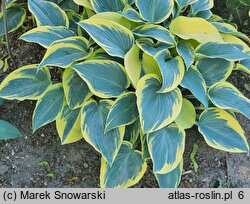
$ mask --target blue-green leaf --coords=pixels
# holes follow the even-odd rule
[[[181,180],[181,177],[183,169],[183,159],[176,168],[169,172],[164,174],[154,174],[157,180],[158,184],[160,188],[177,188]]]
[[[137,183],[143,176],[147,168],[147,164],[145,160],[143,159],[142,154],[142,153],[136,150],[134,150],[131,144],[127,142],[123,142],[120,149],[118,154],[111,167],[103,158],[101,164],[101,169],[100,182],[101,188],[124,188],[129,187]]]
[[[182,105],[182,96],[181,91],[177,88],[170,92],[166,93],[158,93],[162,85],[160,79],[157,75],[149,74],[140,79],[138,83],[136,92],[137,98],[137,104],[140,116],[141,125],[144,133],[148,133],[151,132],[156,131],[166,126],[171,123],[176,119],[180,112]]]
[[[169,172],[175,169],[181,161],[182,159],[185,148],[185,132],[184,130],[180,130],[176,125],[172,124],[172,125],[163,128],[155,132],[151,133],[148,134],[147,139],[149,152],[151,156],[153,163],[153,169],[154,173],[160,174],[164,174]]]
[[[90,101],[85,104],[82,109],[82,117],[81,121],[82,125],[82,133],[85,140],[94,147],[97,151],[101,153],[104,159],[111,165],[115,159],[121,146],[125,131],[125,127],[124,126],[117,128],[105,133],[105,123],[108,114],[113,103],[111,100],[103,100],[97,103],[97,102],[93,100],[88,100]]]
[[[134,37],[132,32],[126,28],[115,22],[109,21],[110,20],[98,19],[90,19],[79,22],[81,23],[78,24],[85,29],[88,33],[95,41],[101,47],[112,56],[116,56],[122,58],[124,58],[125,54],[133,47],[134,41]]]
[[[5,121],[1,120],[0,121],[0,140],[11,139],[17,138],[21,136],[21,134],[16,127],[15,127],[11,124]]]
[[[33,113],[33,132],[34,132],[39,128],[50,123],[57,119],[62,110],[64,102],[64,94],[62,84],[58,83],[60,84],[51,85],[46,92],[37,102],[36,107]]]
[[[61,140],[62,145],[63,144],[67,144],[72,143],[78,141],[83,138],[81,131],[81,109],[79,109],[71,110],[67,104],[65,103],[61,113],[60,112],[60,116],[56,119],[56,125],[57,131]]]
[[[138,112],[136,102],[136,96],[134,92],[128,92],[124,94],[123,94],[117,98],[113,105],[112,106],[109,113],[107,117],[105,129],[106,133],[107,132],[111,130],[120,126],[122,126],[129,125],[136,121],[139,115]]]
[[[64,26],[68,27],[69,25],[69,21],[65,12],[56,4],[55,3],[41,0],[28,0],[28,7],[30,12],[35,16],[38,26]]]
[[[245,59],[247,60],[241,60],[237,65],[237,70],[240,70],[246,72],[248,74],[250,74],[250,59]]]
[[[17,30],[20,26],[22,26],[26,16],[26,10],[18,6],[14,6],[7,9],[6,13],[6,17],[8,22],[7,23],[7,31],[10,32]],[[0,37],[4,35],[5,33],[4,24],[3,13],[0,13]]]
[[[247,54],[243,52],[243,47],[239,45],[227,43],[221,43],[211,42],[207,42],[209,43],[202,44],[196,48],[196,57],[199,58],[205,58],[203,57],[211,58],[220,58],[225,59],[229,61],[236,61],[244,59],[250,59],[250,55]]]
[[[209,92],[208,90],[208,95],[211,101],[218,107],[224,109],[233,109],[237,110],[243,114],[247,117],[250,118],[250,100],[247,98],[237,89],[231,84],[228,82],[219,82],[210,87]]]
[[[38,43],[39,44],[46,48],[54,43],[55,41],[64,39],[70,37],[76,36],[76,34],[67,28],[62,26],[40,26],[42,27],[38,27],[31,30],[22,35],[20,38],[21,39],[28,42]]]
[[[167,51],[163,51],[157,54],[155,57],[159,65],[161,72],[162,76],[162,80],[163,80],[161,89],[157,92],[160,93],[164,93],[169,92],[173,90],[179,86],[184,76],[185,72],[185,66],[183,61],[181,57],[179,56],[176,57],[172,59],[168,59],[170,54],[168,50]]]
[[[206,109],[208,106],[207,93],[206,88],[206,84],[204,79],[200,72],[194,67],[192,65],[185,74],[185,75],[181,83],[182,86],[187,89],[191,91],[192,93],[205,107]]]
[[[207,86],[211,86],[216,83],[221,81],[225,81],[230,75],[233,69],[234,65],[234,63],[223,59],[215,58],[214,59],[208,58],[202,58],[197,62],[196,67],[202,75],[205,81]]]
[[[110,98],[117,97],[124,93],[129,86],[129,81],[127,77],[123,66],[116,62],[109,60],[89,60],[72,66],[71,68],[73,68],[79,75],[88,85],[91,92],[100,97],[105,98]]]
[[[91,0],[91,3],[96,13],[107,12],[111,11],[112,12],[122,11],[128,3],[128,0],[111,0],[113,1],[107,0]]]
[[[128,141],[132,144],[134,144],[137,140],[139,136],[141,128],[140,130],[140,123],[138,118],[136,121],[131,124],[126,126],[125,131],[124,140]]]
[[[129,20],[133,22],[143,22],[143,21],[140,15],[136,10],[131,7],[126,8],[125,6],[125,10],[124,8],[123,12],[119,12],[122,16]]]
[[[79,5],[74,2],[75,1],[69,0],[60,0],[58,6],[59,4],[60,8],[66,11],[72,11],[78,13],[79,13]]]
[[[134,34],[141,37],[147,37],[154,38],[154,39],[167,44],[171,45],[175,45],[176,43],[174,37],[170,32],[169,30],[161,26],[157,25],[147,24],[145,24],[138,27],[133,30]]]
[[[178,53],[183,59],[185,63],[186,67],[187,70],[193,63],[194,61],[194,49],[192,45],[189,42],[185,41],[179,41],[177,45],[176,49]]]
[[[177,3],[181,9],[185,8],[185,7],[194,3],[198,1],[199,0],[176,0]]]
[[[212,22],[212,23],[220,32],[225,33],[231,34],[231,35],[239,37],[249,42],[250,41],[248,37],[244,34],[240,32],[238,32],[236,28],[230,24],[222,22]]]
[[[249,152],[249,147],[243,130],[237,120],[229,113],[221,109],[215,108],[210,108],[203,112],[200,116],[199,122],[197,123],[200,131],[204,137],[204,138],[208,145],[214,148],[225,151],[232,152],[236,153]]]
[[[37,100],[44,93],[51,83],[51,77],[48,68],[45,68],[37,73],[37,65],[28,65],[30,66],[25,66],[16,70],[6,77],[0,86],[0,97],[5,99],[12,100],[16,99],[19,100]]]
[[[173,46],[168,44],[159,42],[155,43],[154,43],[153,39],[143,38],[141,39],[137,39],[136,42],[137,46],[142,50],[148,54],[152,56],[154,56],[158,53],[162,51],[173,47]]]
[[[198,1],[191,5],[191,10],[193,15],[195,15],[199,12],[208,10],[212,8],[213,8],[214,4],[214,0],[198,0]]]
[[[86,83],[77,73],[77,72],[70,68],[67,68],[63,74],[63,80],[62,78],[64,91],[66,99],[66,100],[71,110],[72,109],[76,109],[82,107],[83,104],[93,95],[90,91]]]
[[[137,6],[143,19],[150,23],[155,24],[157,24],[161,23],[167,19],[171,14],[173,10],[174,4],[174,0],[137,0],[136,3]]]
[[[85,59],[91,55],[92,54],[92,50],[88,50],[88,40],[82,37],[77,36],[75,37],[70,37],[62,40],[56,41],[53,45],[49,47],[42,61],[39,65],[39,69],[43,68],[45,66],[57,66],[62,68],[66,68],[70,66],[73,62]]]

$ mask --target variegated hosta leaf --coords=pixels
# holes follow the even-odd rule
[[[199,0],[176,0],[177,3],[181,9],[185,8],[185,7],[194,3],[198,1]]]
[[[181,177],[183,169],[183,158],[182,160],[178,165],[176,168],[169,172],[164,174],[154,174],[157,180],[158,184],[160,188],[177,188],[180,183],[181,179]]]
[[[213,8],[214,4],[214,0],[198,0],[198,1],[191,5],[191,10],[193,15],[195,15],[199,12],[208,10],[212,8]]]
[[[212,10],[204,10],[206,11],[202,11],[196,14],[196,17],[202,18],[207,20],[210,19],[213,14],[211,11]]]
[[[151,56],[155,56],[158,53],[162,51],[173,47],[174,46],[164,43],[160,42],[156,43],[151,39],[145,38],[141,39],[137,39],[136,42],[137,46],[146,53]]]
[[[206,84],[204,79],[200,72],[194,67],[192,65],[185,74],[183,80],[182,79],[181,85],[185,88],[191,91],[194,96],[206,107],[204,108],[208,108],[207,92],[206,88]]]
[[[169,28],[172,33],[178,36],[183,39],[194,39],[201,43],[212,42],[222,42],[223,40],[218,30],[209,22],[202,18],[192,17],[179,16],[172,21]]]
[[[139,138],[140,130],[140,123],[138,118],[136,121],[131,124],[126,126],[125,131],[124,140],[130,142],[132,144],[134,144],[137,140]]]
[[[49,70],[45,67],[44,69],[37,72],[37,65],[28,65],[30,66],[25,66],[16,70],[7,76],[1,84],[0,87],[0,97],[5,99],[12,100],[16,99],[19,100],[36,100],[44,93],[51,83],[51,78]]]
[[[182,107],[181,111],[179,115],[176,119],[175,122],[181,130],[182,129],[190,129],[195,124],[196,120],[196,112],[194,107],[192,103],[188,100],[184,98],[183,100]]]
[[[128,92],[124,94],[123,94],[116,99],[116,100],[112,106],[106,120],[105,132],[107,132],[111,130],[120,126],[130,125],[131,124],[137,120],[139,115],[138,112],[136,102],[136,96],[134,92]]]
[[[65,12],[57,5],[55,3],[41,0],[28,0],[28,6],[29,10],[35,17],[38,26],[64,26],[68,27],[69,25],[69,21],[67,16]]]
[[[79,5],[74,2],[75,1],[69,0],[60,0],[58,4],[60,7],[62,9],[66,11],[70,11],[74,12],[79,13]]]
[[[80,5],[88,9],[93,10],[93,8],[90,0],[73,0],[76,4]]]
[[[95,13],[107,12],[111,11],[112,12],[122,11],[128,3],[129,0],[117,0],[113,1],[107,0],[90,0],[94,9],[97,12]]]
[[[237,120],[229,113],[221,109],[215,108],[210,108],[203,112],[200,117],[198,124],[199,129],[208,145],[216,149],[217,149],[229,152],[240,153],[245,152],[249,152],[249,147],[243,130]]]
[[[186,41],[179,41],[177,45],[176,49],[178,53],[183,59],[185,63],[186,67],[187,70],[194,62],[194,49],[191,43],[190,43]]]
[[[89,18],[90,20],[98,22],[100,20],[107,20],[118,24],[130,30],[134,28],[136,24],[132,23],[131,22],[131,21],[125,18],[121,13],[115,12],[101,12],[103,13],[98,13],[94,15]]]
[[[247,60],[242,60],[237,64],[237,68],[235,69],[240,70],[246,72],[248,74],[250,74],[250,59],[245,59]]]
[[[241,45],[243,48],[243,52],[248,52],[250,51],[250,47],[243,41],[237,37],[230,34],[227,34],[221,33],[221,35],[224,41],[228,43]]]
[[[80,109],[71,110],[67,104],[65,103],[61,113],[60,112],[60,116],[56,119],[56,123],[57,131],[61,140],[62,145],[63,144],[67,144],[75,142],[83,138],[81,131],[81,109],[79,108]]]
[[[136,87],[138,82],[140,78],[146,74],[152,73],[156,74],[160,76],[161,73],[160,72],[159,67],[156,61],[153,57],[149,55],[144,52],[141,54],[142,52],[139,47],[135,44],[131,50],[125,55],[124,62],[126,71],[134,87]]]
[[[234,65],[234,63],[226,60],[217,58],[213,59],[208,58],[204,58],[202,59],[201,59],[197,62],[196,67],[202,75],[205,81],[207,86],[211,86],[216,83],[221,81],[225,81],[230,75],[233,69]]]
[[[176,57],[172,59],[168,59],[170,55],[169,51],[167,50],[168,51],[163,51],[154,56],[159,65],[161,71],[162,77],[162,86],[158,93],[164,93],[169,92],[177,88],[180,84],[184,76],[185,72],[185,66],[183,61],[181,57],[179,56]]]
[[[21,134],[17,128],[8,122],[4,121],[5,120],[0,120],[0,141],[3,140],[9,139],[13,139],[17,138],[21,136]]]
[[[236,61],[244,59],[250,59],[250,55],[247,54],[243,52],[243,47],[240,45],[225,43],[207,42],[209,43],[202,44],[196,48],[196,57],[199,58],[205,58],[203,57],[212,58],[220,58],[225,59],[229,61]]]
[[[93,19],[89,19],[80,22],[79,25],[84,28],[95,41],[99,46],[100,46],[112,56],[116,56],[122,58],[124,58],[125,54],[133,47],[134,41],[134,37],[132,32],[126,28],[120,25],[119,24],[108,20],[100,19],[98,21]]]
[[[120,149],[118,154],[112,165],[113,166],[109,166],[107,162],[102,158],[101,165],[100,184],[101,188],[126,188],[135,185],[143,176],[147,168],[147,164],[145,160],[143,159],[142,154],[142,153],[137,150],[135,150],[129,142],[123,142]]]
[[[163,27],[158,25],[146,24],[144,25],[142,25],[133,30],[134,34],[141,37],[147,37],[154,38],[154,39],[167,44],[171,45],[175,45],[176,43],[174,37],[170,32],[169,30]]]
[[[155,24],[157,24],[161,23],[167,19],[171,14],[173,10],[174,4],[174,0],[137,0],[136,3],[137,6],[143,19],[150,23]]]
[[[90,100],[83,106],[81,115],[82,133],[85,140],[94,147],[97,151],[101,153],[103,157],[108,163],[111,166],[116,157],[121,146],[125,131],[125,127],[123,126],[117,128],[105,133],[105,124],[108,114],[113,103],[113,101],[109,100],[104,100],[97,102],[93,100]]]
[[[86,83],[77,73],[77,72],[70,68],[67,68],[63,74],[63,80],[62,78],[64,91],[66,99],[66,100],[70,109],[76,109],[82,107],[83,104],[93,95],[90,91]]]
[[[182,159],[185,148],[185,132],[184,130],[180,130],[176,125],[172,124],[172,125],[163,128],[155,132],[151,133],[148,134],[147,139],[149,152],[151,156],[153,163],[153,169],[154,173],[160,174],[164,174],[169,172],[175,169],[181,161]]]
[[[131,7],[125,7],[122,13],[121,11],[120,14],[126,18],[127,19],[133,22],[143,22],[143,21],[140,15],[136,10]]]
[[[219,31],[223,33],[227,33],[241,38],[247,41],[250,41],[248,37],[244,34],[240,32],[238,32],[236,28],[230,24],[222,22],[212,22],[212,23]]]
[[[250,100],[243,95],[240,91],[231,84],[228,82],[220,82],[215,84],[211,87],[210,88],[208,92],[208,95],[211,101],[218,107],[224,109],[233,109],[237,110],[249,118],[250,118]]]
[[[75,37],[70,37],[62,40],[56,41],[53,45],[49,47],[41,63],[40,62],[39,69],[40,69],[45,66],[57,66],[62,68],[66,68],[70,66],[73,62],[85,59],[91,55],[92,51],[90,50],[89,52],[88,47],[88,40],[82,37],[77,36]]]
[[[180,112],[182,104],[182,96],[181,91],[177,88],[171,92],[165,93],[158,93],[162,85],[160,79],[157,75],[149,74],[140,79],[138,83],[136,92],[137,98],[137,104],[140,116],[141,125],[144,133],[148,133],[151,132],[156,131],[166,126],[171,123],[176,119]]]
[[[76,36],[76,34],[67,28],[62,26],[42,26],[33,29],[27,32],[19,38],[23,40],[29,42],[37,43],[46,48],[54,43],[55,41],[64,39],[70,37]]]
[[[39,128],[52,122],[58,118],[62,110],[64,102],[64,95],[63,88],[61,83],[53,85],[51,85],[46,92],[37,102],[36,107],[33,113],[33,132],[34,132]]]
[[[26,16],[26,12],[24,8],[18,6],[14,6],[9,8],[6,10],[6,18],[8,19],[7,26],[7,31],[10,32],[17,30],[20,26],[22,26]],[[0,13],[0,37],[2,37],[5,33],[4,24],[3,13]]]
[[[116,62],[109,60],[90,60],[74,65],[72,67],[87,84],[92,93],[98,96],[99,97],[106,98],[110,98],[117,97],[124,93],[129,86],[129,81],[127,77],[123,66],[120,64]]]
[[[77,35],[82,36],[88,39],[89,37],[87,33],[81,28],[80,27],[78,24],[79,21],[82,20],[82,19],[84,15],[82,16],[75,12],[71,10],[66,10],[66,13],[68,17],[69,21],[69,30],[70,30],[76,34]],[[68,0],[66,1],[70,1],[72,0]]]

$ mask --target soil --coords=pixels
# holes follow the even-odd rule
[[[16,126],[22,134],[22,137],[18,139],[5,141],[0,141],[0,187],[86,187],[99,187],[100,155],[89,145],[83,140],[73,144],[61,146],[54,123],[40,129],[34,134],[32,132],[31,124],[35,102],[31,101],[17,102],[19,101],[9,101],[0,107],[0,118],[10,122]],[[184,156],[184,170],[180,187],[186,188],[203,187],[250,187],[250,157],[243,154],[232,154],[216,150],[208,146],[195,127],[187,132],[186,150]],[[24,42],[17,38],[21,35],[21,31],[11,34],[12,51],[19,67],[26,65],[40,62],[45,51],[38,45]],[[243,92],[245,96],[250,97],[249,93],[245,88],[245,84],[249,84],[249,78],[241,72],[236,72],[230,77],[229,81],[235,85]],[[143,188],[153,188],[158,186],[156,181],[149,167],[147,172],[139,183],[133,186]],[[198,173],[195,172],[189,157],[195,142],[198,144],[198,151],[195,158],[199,166]],[[243,115],[236,115],[246,134],[250,143],[250,126],[249,121]],[[225,8],[224,1],[216,1],[215,12],[228,19],[229,13]],[[3,56],[6,51],[3,45],[0,45],[0,56]],[[13,65],[10,61],[10,71],[13,71]]]

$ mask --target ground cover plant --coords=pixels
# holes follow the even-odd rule
[[[153,0],[120,0],[116,1],[104,0],[51,1],[37,0],[28,0],[28,9],[33,14],[37,27],[20,36],[22,40],[38,43],[48,50],[40,64],[26,66],[18,69],[5,78],[0,87],[0,97],[9,100],[38,100],[33,116],[33,132],[51,122],[55,121],[62,144],[67,144],[83,139],[102,154],[100,181],[101,187],[130,187],[141,179],[147,168],[147,160],[151,159],[153,163],[153,171],[160,187],[177,187],[181,177],[185,144],[185,130],[196,125],[208,145],[221,150],[238,153],[249,153],[249,147],[243,130],[235,117],[234,112],[240,112],[249,118],[249,100],[240,93],[227,79],[234,70],[244,71],[249,74],[250,60],[248,43],[249,38],[218,16],[212,14],[213,1],[207,0]],[[54,76],[55,70],[58,76]]]

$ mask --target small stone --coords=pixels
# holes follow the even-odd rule
[[[44,182],[44,186],[48,187],[47,186],[47,182]]]
[[[88,168],[88,164],[86,163],[83,164],[84,168]]]

